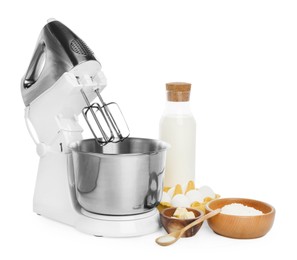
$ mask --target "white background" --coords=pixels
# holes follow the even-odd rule
[[[87,1],[28,1],[4,1],[1,5],[0,27],[1,73],[1,179],[0,199],[1,239],[0,259],[94,259],[113,258],[150,259],[160,257],[166,259],[213,258],[246,259],[287,255],[296,256],[292,237],[296,232],[296,183],[293,179],[297,172],[296,158],[297,154],[297,76],[297,10],[296,1],[238,1]],[[157,138],[159,121],[165,102],[165,83],[172,81],[186,81],[192,83],[191,105],[197,121],[197,162],[196,181],[198,186],[207,184],[224,197],[244,197],[262,200],[275,206],[277,213],[273,228],[264,238],[250,240],[233,240],[215,235],[205,224],[196,237],[182,240],[169,248],[161,248],[154,243],[154,239],[164,231],[140,238],[120,239],[97,238],[80,233],[70,227],[40,217],[32,212],[32,199],[38,163],[38,157],[23,120],[24,105],[20,93],[20,81],[27,68],[40,31],[49,17],[54,17],[68,26],[92,48],[102,65],[109,84],[102,94],[106,100],[119,102],[134,136]]]

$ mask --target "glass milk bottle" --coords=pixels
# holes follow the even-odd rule
[[[164,185],[166,187],[172,187],[178,184],[185,186],[190,180],[195,181],[195,157],[196,135],[196,123],[191,111],[189,100],[190,96],[191,84],[180,82],[166,83],[167,101],[163,115],[161,118],[159,128],[159,138],[171,145],[167,152]]]

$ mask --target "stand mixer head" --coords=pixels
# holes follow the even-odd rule
[[[75,79],[73,83],[73,89],[79,90],[86,104],[82,107],[80,102],[66,102],[74,92],[62,92],[58,93],[62,104],[57,104],[57,97],[42,104],[45,106],[56,106],[65,107],[65,103],[72,107],[75,115],[82,113],[97,143],[101,145],[105,145],[110,142],[117,142],[122,141],[129,136],[129,130],[120,108],[114,102],[106,104],[101,97],[100,93],[106,85],[106,79],[101,69],[101,65],[96,59],[91,49],[76,35],[71,30],[61,23],[52,18],[43,29],[38,40],[31,62],[21,84],[21,90],[23,99],[26,106],[30,105],[39,97],[44,96],[56,86],[66,72],[71,72]],[[94,92],[98,98],[100,102],[91,103],[95,97]],[[61,83],[59,88],[66,88]],[[78,112],[77,108],[82,110]]]

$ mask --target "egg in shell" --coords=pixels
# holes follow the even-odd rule
[[[209,198],[215,199],[216,197],[216,195],[212,189],[208,186],[201,186],[203,187],[199,188],[199,192],[203,195],[204,198],[211,197]]]
[[[163,190],[162,199],[161,201],[165,204],[165,203],[170,204],[171,204],[171,199],[167,192],[164,192]]]
[[[168,191],[168,195],[172,198],[178,194],[183,194],[182,188],[180,184],[178,184],[174,187],[169,189]]]
[[[198,203],[203,203],[204,199],[204,197],[203,193],[200,192],[200,190],[191,190],[187,192],[186,195],[188,198],[191,204],[192,203],[196,201],[200,202]]]
[[[178,194],[174,196],[171,201],[171,205],[174,207],[190,207],[190,203],[191,204],[189,199],[188,198],[188,197],[183,194]]]

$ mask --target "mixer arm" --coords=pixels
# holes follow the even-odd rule
[[[36,151],[39,156],[42,157],[48,152],[62,152],[63,149],[62,145],[63,144],[58,142],[60,146],[60,149],[54,149],[54,147],[57,147],[57,140],[59,139],[59,135],[57,134],[53,140],[49,143],[48,144],[41,142],[40,141],[38,137],[37,133],[30,119],[30,106],[27,106],[25,109],[25,123],[28,131],[32,139],[36,146]]]
[[[100,94],[106,85],[106,79],[101,69],[101,64],[97,61],[89,47],[77,36],[63,24],[55,20],[50,20],[46,26],[42,30],[30,64],[21,84],[21,90],[24,102],[27,107],[25,117],[26,125],[31,136],[37,146],[37,150],[43,150],[37,153],[42,156],[49,150],[57,152],[68,152],[68,144],[74,141],[82,139],[81,134],[83,130],[79,124],[77,117],[82,111],[87,122],[95,138],[100,145],[104,145],[110,142],[118,142],[122,141],[129,136],[129,130],[121,111],[115,102],[105,103]],[[95,106],[91,103],[97,95],[101,106],[97,106],[99,119],[97,118]],[[92,120],[96,122],[93,129],[91,125]],[[91,116],[87,117],[87,111],[90,111]],[[123,125],[124,131],[120,130]],[[35,131],[37,135],[33,134]]]
[[[40,95],[53,86],[56,81],[66,72],[68,72],[76,66],[87,61],[95,61],[99,63],[96,59],[93,52],[91,50],[81,39],[62,23],[51,18],[44,27],[41,32],[32,58],[26,73],[21,82],[21,91],[25,105],[27,106]]]
[[[50,150],[50,146],[46,145],[47,144],[41,143],[38,139],[38,137],[34,127],[33,126],[30,120],[29,115],[30,110],[30,106],[27,106],[25,109],[25,123],[28,131],[30,135],[36,146],[36,151],[39,156],[43,156],[47,152]]]

